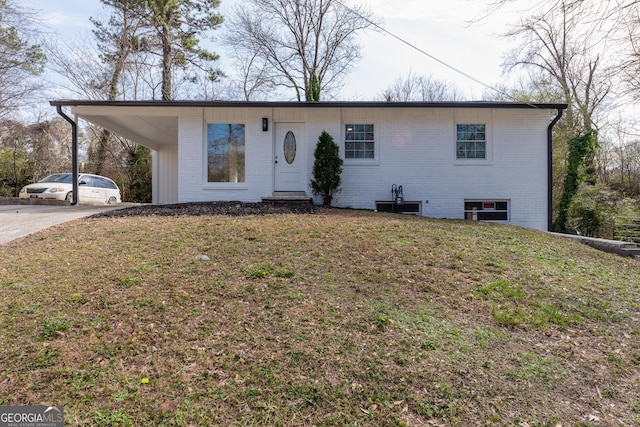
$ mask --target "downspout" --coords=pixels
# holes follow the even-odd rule
[[[58,114],[71,124],[72,128],[72,199],[70,204],[75,207],[78,203],[79,186],[78,181],[78,163],[77,130],[77,126],[76,122],[66,115],[62,110],[62,106],[58,105],[57,110]]]
[[[547,148],[548,184],[548,231],[553,231],[553,143],[552,132],[553,128],[563,115],[563,108],[558,108],[558,112],[556,116],[549,125],[547,131]]]

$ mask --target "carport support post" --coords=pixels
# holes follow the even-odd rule
[[[77,123],[69,117],[62,111],[62,107],[58,104],[57,109],[58,114],[71,124],[72,128],[72,196],[71,205],[75,207],[78,203],[79,186],[78,181],[78,176],[79,172],[78,165],[78,155],[77,132]]]

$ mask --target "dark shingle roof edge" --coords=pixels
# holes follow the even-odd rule
[[[83,106],[106,106],[129,107],[209,107],[242,108],[250,107],[259,108],[488,108],[511,109],[566,109],[568,104],[558,103],[534,103],[512,102],[478,101],[432,102],[395,102],[373,101],[332,101],[310,102],[278,101],[202,101],[184,100],[162,101],[113,101],[91,100],[52,100],[49,105],[54,106],[70,107]]]

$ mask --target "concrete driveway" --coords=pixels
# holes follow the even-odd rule
[[[90,205],[80,206],[19,205],[0,205],[0,245],[7,243],[13,240],[55,225],[109,210],[118,209],[126,206],[94,206]]]

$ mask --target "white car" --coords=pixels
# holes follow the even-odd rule
[[[35,183],[26,186],[22,188],[19,194],[19,198],[24,199],[50,199],[71,201],[73,196],[72,187],[72,173],[57,173],[49,176]],[[121,203],[121,192],[115,182],[108,178],[102,176],[87,174],[81,174],[78,181],[79,187],[79,203],[110,204]]]

